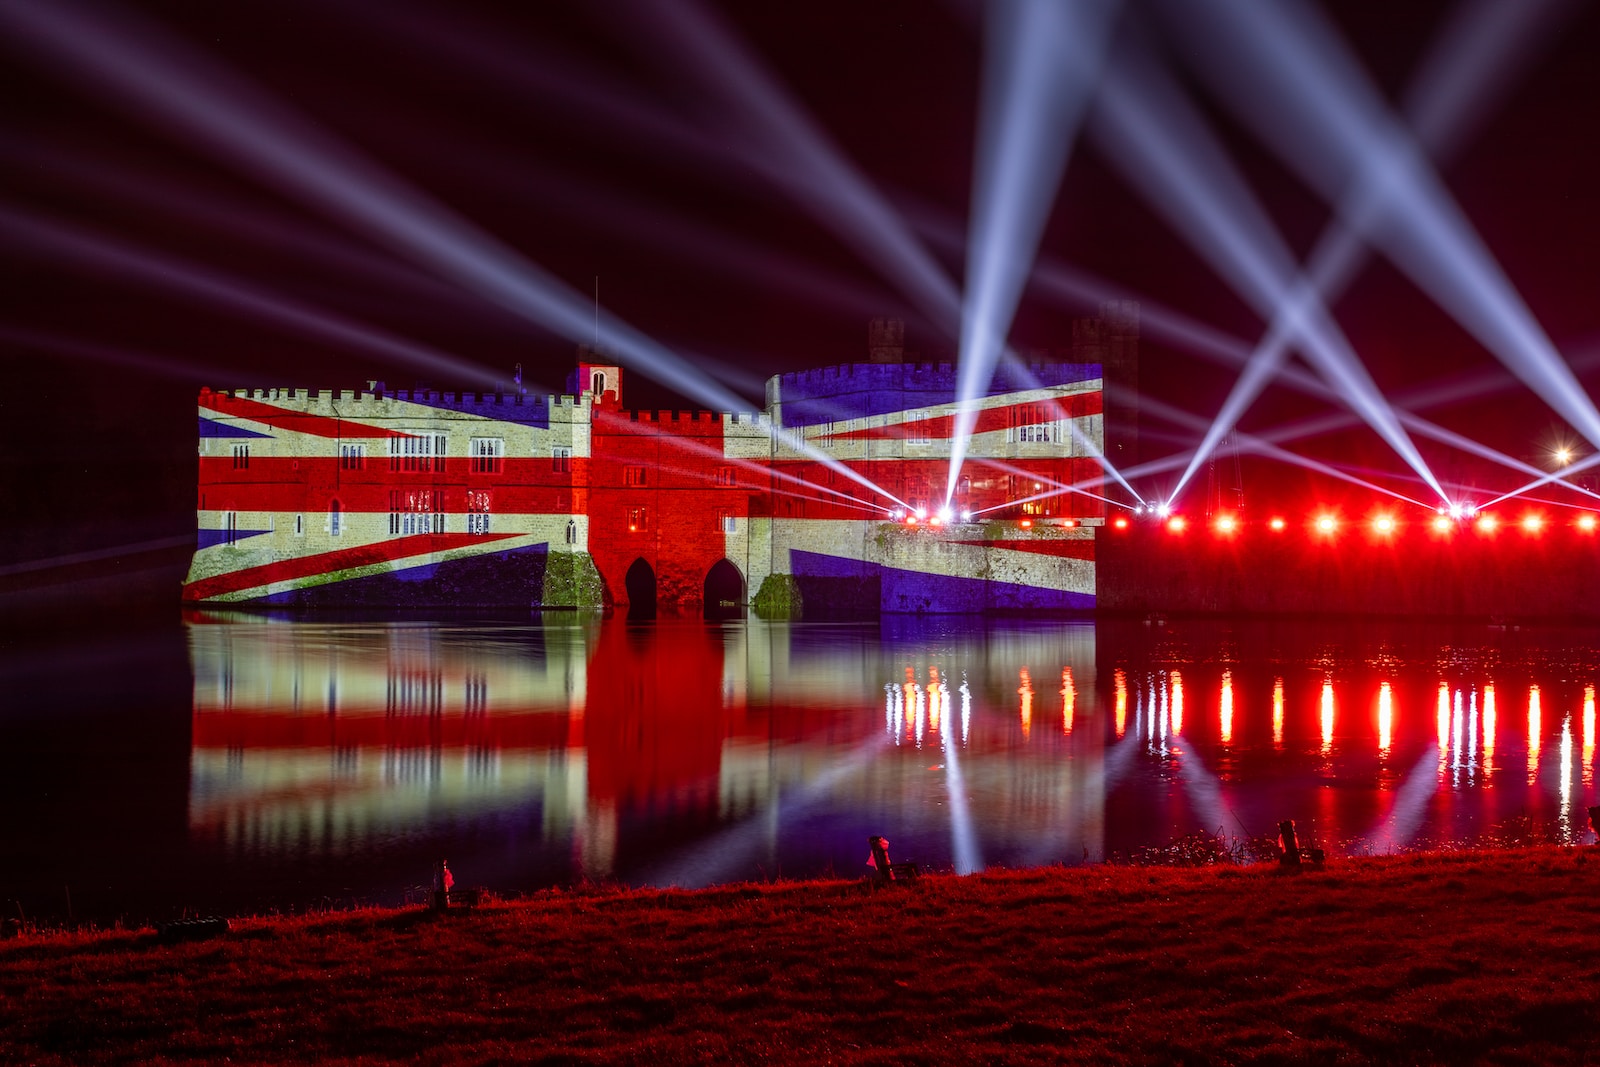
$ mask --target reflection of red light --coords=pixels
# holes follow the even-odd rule
[[[1113,525],[1118,529],[1126,529],[1129,524],[1127,519],[1123,517],[1119,517],[1114,520]]]
[[[1282,531],[1286,525],[1285,520],[1281,517],[1274,517],[1271,519],[1269,524],[1271,529],[1275,531]]]
[[[1032,521],[1028,519],[1024,519],[1019,522],[1019,526],[1024,529],[1032,528]]]
[[[1578,528],[1585,532],[1592,532],[1596,529],[1597,521],[1595,516],[1591,514],[1585,514],[1578,519],[1577,524]]]
[[[631,523],[629,527],[630,532],[637,532],[637,526]]]
[[[1234,532],[1236,528],[1236,521],[1234,517],[1230,515],[1223,515],[1218,518],[1215,525],[1218,533],[1225,534],[1230,534]]]
[[[1168,521],[1167,526],[1168,530],[1173,533],[1182,533],[1186,527],[1186,520],[1181,516],[1174,516]]]

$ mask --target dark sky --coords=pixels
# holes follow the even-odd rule
[[[19,516],[0,548],[15,559],[183,530],[192,523],[194,395],[199,386],[361,387],[367,379],[475,388],[523,364],[529,383],[559,389],[574,358],[574,342],[510,313],[215,152],[0,26],[0,347],[9,387],[0,392],[5,492]],[[864,358],[866,319],[874,313],[906,318],[909,348],[923,359],[950,359],[956,340],[750,159],[744,128],[637,6],[624,4],[323,4],[275,3],[144,3],[141,17],[585,295],[598,283],[605,310],[706,367],[756,404],[766,375]],[[964,229],[972,180],[982,16],[957,4],[853,0],[837,3],[716,5],[708,9],[904,220]],[[1511,81],[1442,170],[1443,179],[1557,347],[1570,359],[1600,341],[1600,216],[1593,117],[1600,102],[1599,22],[1587,9],[1570,18]],[[1075,146],[1042,243],[1042,255],[1252,342],[1263,324],[1083,139]],[[1396,270],[1374,259],[1334,309],[1341,324],[1386,392],[1493,365],[1491,357]],[[1329,215],[1324,203],[1238,125],[1184,63],[1190,42],[1139,3],[1127,4],[1124,31],[1143,34],[1193,93],[1296,252],[1304,254]],[[1451,9],[1448,4],[1344,4],[1330,15],[1383,90],[1394,100]],[[239,301],[195,291],[207,279],[450,354],[475,369],[457,379],[244,311]],[[1518,386],[1489,400],[1433,416],[1527,459],[1562,430],[1559,420]],[[1146,341],[1141,379],[1148,393],[1209,419],[1233,376],[1180,350]],[[1062,350],[1071,343],[1071,319],[1093,310],[1034,290],[1025,295],[1010,339],[1022,349]],[[1404,466],[1365,430],[1305,446],[1400,478]],[[1276,389],[1244,421],[1250,429],[1323,409]],[[1442,474],[1484,484],[1514,485],[1476,460],[1428,447]],[[632,406],[689,406],[634,372],[627,399]],[[930,239],[928,246],[959,285],[963,255]],[[1149,426],[1148,445],[1159,451],[1166,427]]]

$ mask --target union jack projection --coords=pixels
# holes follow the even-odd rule
[[[765,587],[809,614],[1090,608],[1094,599],[1094,534],[1105,518],[1098,487],[1103,436],[1101,370],[1097,363],[1045,363],[1003,372],[981,404],[963,472],[943,516],[954,422],[954,372],[947,364],[859,363],[772,378],[762,413],[636,412],[622,408],[620,368],[584,361],[563,396],[404,391],[209,390],[199,393],[198,544],[185,589],[186,602],[313,606],[546,608],[668,605],[690,610],[739,612]]]

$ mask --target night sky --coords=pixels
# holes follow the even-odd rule
[[[562,336],[507,310],[194,137],[2,21],[0,43],[0,344],[8,379],[0,391],[1,491],[11,503],[0,563],[183,533],[193,525],[194,394],[201,385],[361,388],[369,380],[475,390],[510,380],[520,362],[529,388],[560,390],[582,337]],[[865,359],[866,320],[877,314],[906,319],[908,359],[951,360],[957,339],[916,301],[771,173],[785,150],[768,155],[743,106],[715,93],[703,59],[685,55],[647,4],[425,5],[279,3],[140,4],[138,17],[165,46],[199,57],[184,76],[243,84],[335,145],[454,213],[588,300],[598,279],[603,309],[699,365],[757,408],[768,374]],[[853,0],[841,3],[713,5],[702,9],[921,241],[959,287],[973,178],[984,15],[965,5]],[[1549,337],[1569,361],[1600,350],[1600,200],[1594,118],[1600,99],[1600,16],[1575,5],[1546,5],[1564,13],[1472,120],[1439,174]],[[1041,259],[1253,343],[1263,322],[1123,179],[1086,132],[1076,141],[1041,244]],[[1386,394],[1499,364],[1394,267],[1375,257],[1333,307],[1339,323]],[[1117,34],[1142,42],[1191,94],[1295,252],[1304,257],[1329,217],[1328,205],[1237,122],[1191,61],[1199,43],[1156,5],[1124,4]],[[1454,8],[1451,4],[1347,4],[1329,15],[1383,92],[1394,102]],[[1511,379],[1492,399],[1428,413],[1436,421],[1532,462],[1570,429]],[[1210,420],[1234,373],[1146,337],[1141,384],[1148,395]],[[1035,289],[1024,294],[1010,338],[1021,351],[1063,353],[1071,344],[1071,321],[1094,308]],[[1368,430],[1321,437],[1296,447],[1416,493],[1405,466]],[[1521,481],[1481,460],[1429,444],[1423,450],[1444,479],[1503,489]],[[1325,410],[1322,404],[1273,388],[1242,421],[1252,431]],[[355,328],[452,356],[459,375],[382,354],[350,339]],[[633,369],[624,400],[633,407],[697,407]],[[345,339],[306,330],[259,309],[273,302],[337,319]],[[1146,458],[1193,443],[1194,431],[1146,421]],[[1251,464],[1246,489],[1268,493],[1303,484],[1305,475]],[[46,4],[88,29],[109,10]]]

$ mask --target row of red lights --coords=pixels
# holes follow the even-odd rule
[[[1503,525],[1498,516],[1490,513],[1480,513],[1468,521],[1441,514],[1434,516],[1427,525],[1434,535],[1447,536],[1469,524],[1481,535],[1494,535]],[[1314,533],[1327,537],[1335,536],[1345,525],[1335,514],[1323,513],[1314,517],[1308,525]],[[1371,533],[1383,537],[1393,536],[1401,529],[1402,523],[1391,515],[1381,514],[1369,519],[1365,526]],[[1552,525],[1541,513],[1530,512],[1523,515],[1514,525],[1526,535],[1536,536],[1541,534]],[[1241,530],[1245,524],[1237,516],[1225,514],[1217,517],[1211,523],[1212,531],[1221,536],[1232,536]],[[1594,513],[1584,513],[1570,525],[1584,533],[1591,534],[1600,528],[1600,520]],[[1181,515],[1173,515],[1163,522],[1169,533],[1181,534],[1189,528],[1189,520]],[[1273,531],[1282,533],[1287,527],[1287,521],[1281,516],[1273,516],[1266,525]],[[1119,516],[1111,522],[1115,529],[1126,529],[1132,524],[1126,516]]]

